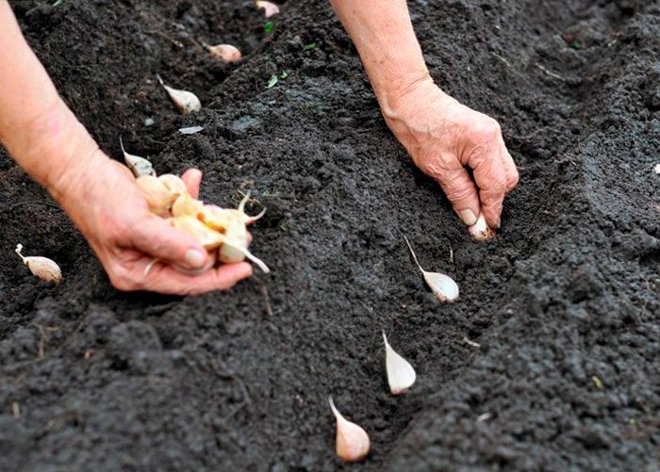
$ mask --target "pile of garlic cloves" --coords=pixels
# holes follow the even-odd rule
[[[247,226],[257,221],[265,214],[265,210],[255,216],[250,216],[245,213],[245,207],[250,197],[249,191],[240,203],[237,209],[230,209],[208,204],[192,197],[188,191],[184,181],[178,176],[171,174],[156,175],[150,162],[144,158],[126,152],[120,139],[121,146],[127,165],[136,177],[136,182],[147,202],[150,212],[167,220],[171,226],[190,234],[209,252],[209,263],[202,270],[192,273],[181,268],[175,267],[179,271],[195,275],[211,268],[218,263],[235,263],[247,259],[259,266],[264,273],[268,273],[269,269],[264,262],[250,253],[248,249],[250,241]],[[151,269],[151,263],[147,271]]]
[[[170,174],[164,174],[158,177],[151,175],[142,175],[136,178],[136,182],[142,191],[151,212],[166,219],[171,226],[193,235],[208,252],[210,263],[206,270],[214,265],[216,261],[223,263],[235,263],[247,259],[258,265],[265,274],[270,270],[262,261],[249,252],[248,247],[250,241],[247,226],[257,221],[264,213],[251,217],[245,213],[245,206],[249,198],[249,192],[235,210],[207,204],[194,198],[188,193],[186,185],[180,177]]]

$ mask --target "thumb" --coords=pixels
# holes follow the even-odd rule
[[[440,175],[435,176],[453,207],[465,225],[470,226],[475,224],[480,213],[480,202],[478,193],[474,183],[470,176],[457,160],[455,166]]]
[[[187,269],[194,270],[204,267],[208,258],[208,254],[204,247],[191,235],[170,226],[165,220],[154,215],[149,215],[141,224],[134,228],[131,240],[134,247],[147,254],[162,261],[175,264]]]

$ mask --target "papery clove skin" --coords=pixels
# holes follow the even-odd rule
[[[196,238],[198,242],[208,250],[211,250],[220,246],[224,240],[224,236],[216,231],[208,227],[194,216],[188,215],[183,215],[168,219],[171,226],[186,232]]]
[[[255,2],[257,9],[264,9],[265,17],[268,18],[274,15],[279,14],[280,10],[278,6],[274,3],[269,1],[262,0],[258,0]]]
[[[177,195],[187,194],[188,190],[186,185],[184,181],[178,176],[171,174],[161,174],[158,178],[167,188],[172,195]]]
[[[416,373],[412,365],[392,348],[387,339],[385,332],[382,332],[386,353],[386,370],[390,392],[394,395],[398,395],[406,391],[415,383],[416,377]]]
[[[204,206],[202,201],[194,199],[190,194],[186,193],[178,196],[175,200],[171,207],[172,216],[177,216],[188,215],[195,216],[197,219]]]
[[[151,162],[144,158],[136,155],[130,154],[126,152],[124,147],[122,138],[120,135],[120,144],[124,159],[127,165],[134,175],[138,177],[145,175],[156,176],[156,173],[152,166]]]
[[[337,409],[331,396],[328,399],[332,412],[336,419],[336,453],[339,458],[345,462],[357,462],[362,460],[369,454],[370,448],[370,440],[368,435],[365,430],[356,424],[345,419]]]
[[[30,256],[26,257],[22,255],[23,245],[19,243],[16,248],[15,251],[22,260],[24,264],[30,271],[34,275],[47,282],[58,284],[62,279],[61,269],[54,261],[48,258],[40,256]]]
[[[159,216],[166,217],[170,215],[170,207],[177,195],[177,194],[171,192],[164,182],[157,177],[147,175],[137,177],[136,182],[141,189],[151,212]]]
[[[406,236],[403,237],[413,257],[415,263],[421,272],[427,285],[428,285],[434,295],[441,301],[451,302],[458,298],[459,294],[459,289],[455,281],[450,277],[444,274],[437,272],[429,272],[423,269],[418,260]]]
[[[220,44],[213,46],[207,46],[207,50],[214,56],[220,58],[226,62],[231,63],[237,62],[242,59],[242,55],[239,49],[232,45],[228,44]]]
[[[495,236],[495,231],[488,226],[486,222],[485,218],[482,213],[478,218],[476,223],[467,228],[474,240],[482,242],[483,241],[487,241],[493,239]]]
[[[201,103],[198,97],[194,93],[184,90],[175,89],[166,85],[158,73],[156,76],[158,78],[159,82],[165,89],[174,103],[182,114],[188,114],[194,111],[197,111],[201,109]]]

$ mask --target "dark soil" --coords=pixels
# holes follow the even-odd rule
[[[267,206],[267,216],[254,227],[254,252],[272,267],[272,274],[241,283],[229,292],[182,298],[116,292],[80,234],[44,192],[3,153],[0,160],[0,470],[221,470],[324,471],[344,468],[334,455],[334,422],[326,399],[332,393],[340,410],[371,433],[373,453],[359,469],[403,471],[479,470],[652,471],[660,469],[660,179],[652,167],[660,161],[660,6],[651,0],[463,0],[410,2],[414,23],[434,77],[451,95],[499,120],[522,177],[519,187],[506,201],[502,230],[495,241],[481,246],[471,241],[436,184],[417,170],[385,125],[351,42],[325,0],[285,2],[272,34],[264,33],[264,17],[247,1],[64,0],[52,8],[51,1],[11,1],[28,40],[71,107],[109,154],[119,158],[119,135],[130,152],[150,157],[159,172],[180,172],[192,164],[204,170],[203,199],[226,206],[236,204],[241,191],[253,190],[252,212]],[[386,386],[381,329],[418,370],[418,383],[405,396],[391,397]],[[425,268],[449,273],[461,287],[461,299],[453,304],[441,304],[425,288],[402,240],[407,234]],[[26,253],[50,256],[62,265],[65,281],[53,288],[30,275],[12,250],[22,241]],[[204,104],[203,111],[181,118],[154,79],[158,72],[172,85],[196,92]],[[236,44],[246,54],[242,64],[227,67],[204,52],[200,42]],[[178,127],[204,125],[200,134],[182,135]],[[270,76],[288,74],[268,89]]]

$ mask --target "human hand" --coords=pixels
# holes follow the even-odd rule
[[[443,92],[429,78],[412,87],[392,101],[384,113],[387,124],[421,170],[438,181],[462,221],[469,226],[473,226],[482,212],[489,227],[499,229],[504,196],[515,188],[519,179],[518,171],[504,143],[499,124],[492,118],[468,108]],[[472,168],[473,180],[464,166]]]
[[[173,228],[163,219],[149,212],[147,203],[129,170],[124,166],[106,157],[100,150],[95,150],[91,158],[86,161],[85,168],[62,177],[59,181],[59,189],[54,194],[70,217],[81,231],[98,257],[107,273],[113,286],[122,291],[145,290],[169,294],[187,295],[227,289],[252,274],[252,267],[247,263],[225,264],[196,275],[188,275],[175,270],[172,264],[193,272],[204,268],[208,261],[207,251],[192,236]],[[192,196],[197,199],[202,174],[199,170],[190,169],[181,176]],[[160,261],[149,270],[145,270],[155,258]]]

